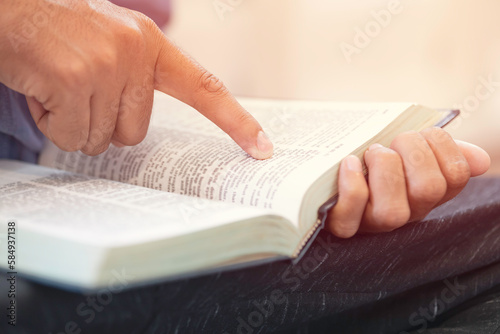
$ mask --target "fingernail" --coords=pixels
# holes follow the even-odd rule
[[[362,166],[360,161],[356,156],[352,155],[350,155],[344,159],[347,169],[354,172],[362,172]]]
[[[269,156],[272,154],[273,150],[273,145],[267,136],[263,131],[259,131],[257,138],[257,147],[261,154],[266,155],[264,156]]]

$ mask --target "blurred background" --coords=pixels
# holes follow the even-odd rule
[[[484,147],[492,155],[493,164],[490,174],[500,174],[500,1],[494,0],[389,1],[385,0],[346,1],[332,0],[173,0],[170,21],[164,28],[167,35],[208,69],[222,79],[234,95],[281,98],[352,101],[410,101],[436,108],[460,108],[463,115],[447,129],[456,137]]]

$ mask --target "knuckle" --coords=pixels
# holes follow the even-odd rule
[[[134,50],[134,54],[136,57],[144,52],[146,45],[146,40],[145,31],[148,31],[147,27],[150,19],[145,15],[139,12],[131,11],[132,19],[125,21],[120,24],[118,28],[120,39],[120,44],[130,50]]]
[[[111,140],[111,136],[107,130],[103,130],[99,129],[100,130],[93,131],[88,141],[85,146],[80,150],[87,155],[94,156],[100,154],[104,152],[108,149]]]
[[[159,29],[155,22],[149,17],[141,12],[136,12],[138,11],[134,12],[138,21],[139,22],[144,26],[151,29]]]
[[[79,91],[83,87],[87,85],[89,81],[89,70],[87,65],[84,61],[78,60],[74,60],[68,64],[58,67],[56,74],[61,81],[61,84],[68,89]]]
[[[429,177],[417,183],[410,185],[410,189],[409,193],[413,201],[433,204],[437,202],[443,198],[446,192],[447,188],[447,184],[445,178],[441,175],[442,176]]]
[[[109,108],[111,109],[106,110],[102,110],[105,112],[104,116],[98,125],[97,130],[100,135],[100,137],[105,138],[110,137],[113,129],[115,128],[116,124],[116,118],[117,116],[113,109]]]
[[[104,46],[106,47],[101,47],[98,52],[100,52],[99,53],[96,58],[96,62],[98,62],[99,66],[99,71],[105,71],[105,73],[107,73],[114,74],[118,60],[117,50],[113,48],[108,46]],[[101,75],[104,73],[100,73]]]
[[[435,143],[438,144],[444,143],[450,140],[452,140],[451,135],[450,135],[444,130],[438,127],[431,127],[425,129],[420,132],[424,138],[431,140]]]
[[[118,106],[118,112],[117,116],[118,122],[123,122],[136,124],[138,126],[144,123],[148,124],[152,111],[154,99],[154,91],[152,87],[147,87],[138,85],[126,91],[119,99],[119,103],[113,103],[111,108]]]
[[[149,27],[150,25],[154,25],[154,22],[146,15],[142,13],[137,11],[133,11],[132,14],[135,15],[133,20],[130,20],[126,22],[124,27],[127,37],[132,38],[138,38],[142,40],[144,36],[143,29]]]
[[[141,84],[139,83],[128,91],[124,97],[124,101],[128,107],[135,111],[136,109],[142,115],[146,115],[151,112],[154,98],[154,89],[150,83]]]
[[[198,86],[202,93],[212,95],[224,95],[228,92],[222,81],[216,77],[216,76],[205,70],[203,70],[198,80]]]
[[[461,188],[466,185],[470,178],[470,168],[467,162],[463,159],[458,159],[457,161],[451,162],[447,164],[446,169],[447,173],[446,174],[446,180],[449,188]]]

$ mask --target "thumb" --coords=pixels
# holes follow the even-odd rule
[[[475,145],[465,142],[459,140],[455,140],[467,161],[469,165],[471,173],[471,177],[478,176],[486,173],[490,166],[491,160],[487,152],[481,148]]]
[[[155,71],[155,89],[170,95],[191,106],[201,113],[225,132],[246,152],[256,159],[266,159],[272,156],[274,147],[255,118],[240,105],[220,80],[210,73],[189,56],[185,54],[159,31],[161,35],[158,52]]]

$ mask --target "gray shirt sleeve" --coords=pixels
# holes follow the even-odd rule
[[[39,153],[43,146],[44,136],[38,129],[30,114],[25,97],[25,96],[10,89],[0,83],[0,158],[21,160],[35,163]]]

